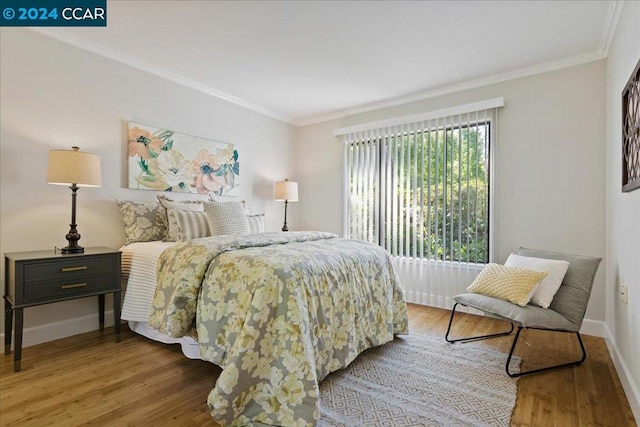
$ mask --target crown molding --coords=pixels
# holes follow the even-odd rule
[[[276,112],[230,94],[216,89],[197,81],[172,72],[164,68],[152,65],[114,50],[73,35],[66,32],[48,27],[29,27],[30,30],[43,35],[104,57],[154,75],[228,102],[269,117],[292,125],[296,125],[290,118]]]
[[[293,121],[293,124],[299,127],[341,118],[409,103],[459,92],[498,83],[579,65],[603,59],[603,54],[598,51],[593,51],[588,53],[576,56],[503,73],[487,76],[482,78],[443,87],[406,96],[368,104],[323,115],[313,116]]]
[[[610,2],[600,42],[598,50],[606,59],[612,42],[615,35],[616,30],[625,2],[621,0],[615,0]]]
[[[298,119],[293,118],[216,89],[197,81],[172,72],[164,68],[152,65],[114,50],[60,30],[48,27],[31,27],[30,30],[79,48],[110,59],[217,98],[280,121],[299,127],[359,114],[464,91],[480,87],[583,64],[599,60],[607,57],[624,4],[624,0],[613,0],[609,5],[607,15],[598,50],[572,57],[472,80],[412,94],[363,105],[326,114],[316,115]]]

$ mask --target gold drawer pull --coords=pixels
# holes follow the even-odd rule
[[[86,270],[89,268],[86,266],[80,266],[76,267],[69,267],[63,268],[62,267],[61,272],[70,272],[77,271]]]
[[[75,284],[62,285],[61,288],[62,289],[67,289],[78,288],[82,287],[87,286],[87,283],[79,283]]]
[[[75,271],[86,270],[88,267],[85,265],[84,265],[80,267],[66,267],[61,270],[63,273],[67,273],[70,271]]]

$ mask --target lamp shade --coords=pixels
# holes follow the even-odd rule
[[[78,147],[72,147],[72,150],[50,150],[48,160],[47,183],[59,185],[68,185],[75,184],[79,187],[101,187],[101,168],[100,159],[97,155],[85,152],[81,152]]]
[[[274,186],[274,200],[279,201],[298,202],[298,183],[285,180],[284,181],[276,182]]]

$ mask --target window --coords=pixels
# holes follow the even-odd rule
[[[484,109],[466,113],[345,134],[346,221],[345,233],[348,237],[373,242],[387,249],[394,256],[464,263],[489,263],[490,237],[490,199],[491,143],[493,136],[494,109]]]

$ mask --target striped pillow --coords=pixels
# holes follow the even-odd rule
[[[179,201],[175,201],[164,195],[158,195],[157,197],[160,204],[167,212],[168,224],[166,236],[164,237],[163,241],[175,241],[179,240],[177,234],[177,225],[175,219],[175,217],[169,216],[168,211],[172,209],[197,212],[204,212],[204,208],[201,201],[193,201],[189,200]]]
[[[246,214],[249,226],[249,233],[265,233],[264,214],[251,214],[253,215]]]
[[[249,232],[249,224],[242,202],[214,202],[205,202],[204,206],[210,229],[212,236],[227,234],[240,234]]]
[[[178,241],[183,241],[198,238],[211,236],[208,222],[206,214],[203,212],[195,212],[176,209],[168,209],[168,217],[175,221],[177,231],[176,236]]]

